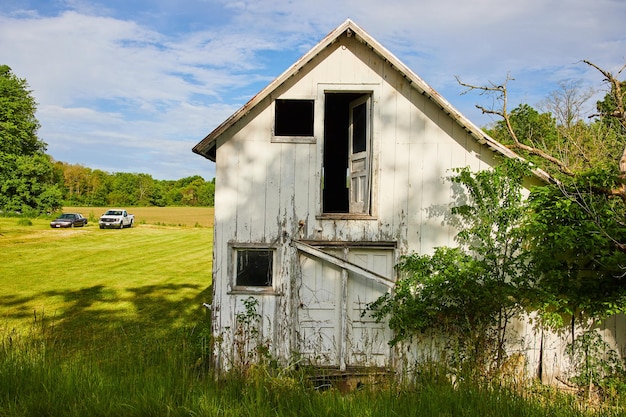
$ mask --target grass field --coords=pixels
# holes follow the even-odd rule
[[[94,329],[97,335],[102,327],[128,327],[154,324],[154,328],[161,330],[190,323],[193,316],[210,297],[212,228],[161,227],[143,224],[125,230],[101,230],[93,223],[84,228],[62,229],[51,229],[47,220],[35,219],[30,227],[17,226],[17,218],[0,219],[0,250],[3,260],[0,266],[0,331],[28,326],[36,316],[45,316],[71,333]],[[166,216],[158,220],[169,225],[171,220]]]
[[[131,229],[101,231],[94,223],[82,228],[58,230],[49,228],[48,220],[34,219],[31,225],[19,225],[24,219],[0,217],[0,416],[299,416],[499,416],[624,416],[622,407],[586,410],[574,397],[559,395],[551,391],[538,396],[527,396],[502,388],[471,383],[455,386],[441,378],[421,377],[415,385],[399,387],[395,385],[368,387],[346,394],[335,390],[319,391],[307,383],[306,373],[263,366],[250,369],[244,378],[236,373],[216,381],[208,367],[210,322],[202,303],[210,301],[212,228],[192,217],[175,227],[188,209],[154,211]],[[210,220],[213,213],[194,210]]]

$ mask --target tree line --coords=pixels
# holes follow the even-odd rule
[[[71,206],[214,206],[215,180],[206,181],[200,176],[191,176],[176,180],[158,180],[146,173],[129,173],[121,172],[109,173],[101,170],[88,168],[78,164],[70,164],[63,162],[54,162],[55,181],[62,193],[64,205]]]
[[[213,206],[214,200],[215,180],[205,181],[201,176],[192,176],[177,180],[157,180],[144,173],[111,173],[78,165],[55,161],[46,152],[48,145],[37,136],[40,124],[36,117],[36,103],[26,80],[17,77],[8,65],[0,65],[0,212],[9,213],[21,212],[30,215],[57,211],[65,205],[109,206]]]

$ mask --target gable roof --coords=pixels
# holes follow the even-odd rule
[[[348,19],[329,34],[321,41],[232,115],[210,133],[191,150],[196,153],[216,162],[216,141],[219,136],[233,125],[289,78],[295,76],[299,71],[322,51],[334,43],[343,35],[352,36],[370,48],[404,77],[408,80],[411,86],[427,98],[431,100],[480,143],[485,145],[495,152],[509,158],[521,158],[521,157],[485,133],[457,110],[443,97],[389,51],[380,44],[352,20]],[[535,174],[544,180],[548,180],[548,174],[536,169]]]

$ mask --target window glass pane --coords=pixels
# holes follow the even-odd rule
[[[353,110],[353,148],[352,153],[366,152],[366,142],[367,138],[366,125],[366,117],[367,113],[366,108],[366,102],[357,106]]]
[[[275,100],[275,127],[274,134],[277,136],[314,136],[313,128],[314,120],[314,100]]]
[[[237,269],[236,282],[237,286],[272,286],[272,274],[273,254],[273,250],[247,249],[237,249],[237,260],[236,271]]]

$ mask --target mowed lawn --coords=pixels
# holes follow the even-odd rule
[[[31,226],[19,226],[17,218],[0,218],[0,251],[2,258],[0,265],[0,334],[23,333],[44,322],[69,339],[85,337],[91,338],[110,333],[106,330],[118,329],[125,333],[164,333],[179,327],[191,326],[206,313],[202,304],[210,301],[213,232],[211,227],[198,227],[198,224],[212,225],[212,209],[192,210],[180,207],[179,212],[186,215],[177,216],[176,209],[169,209],[167,215],[152,221],[159,224],[172,225],[182,219],[189,227],[156,226],[147,222],[138,223],[131,229],[100,230],[94,222],[83,228],[63,229],[50,229],[48,220],[35,219]],[[188,216],[191,211],[197,214],[197,221]]]

